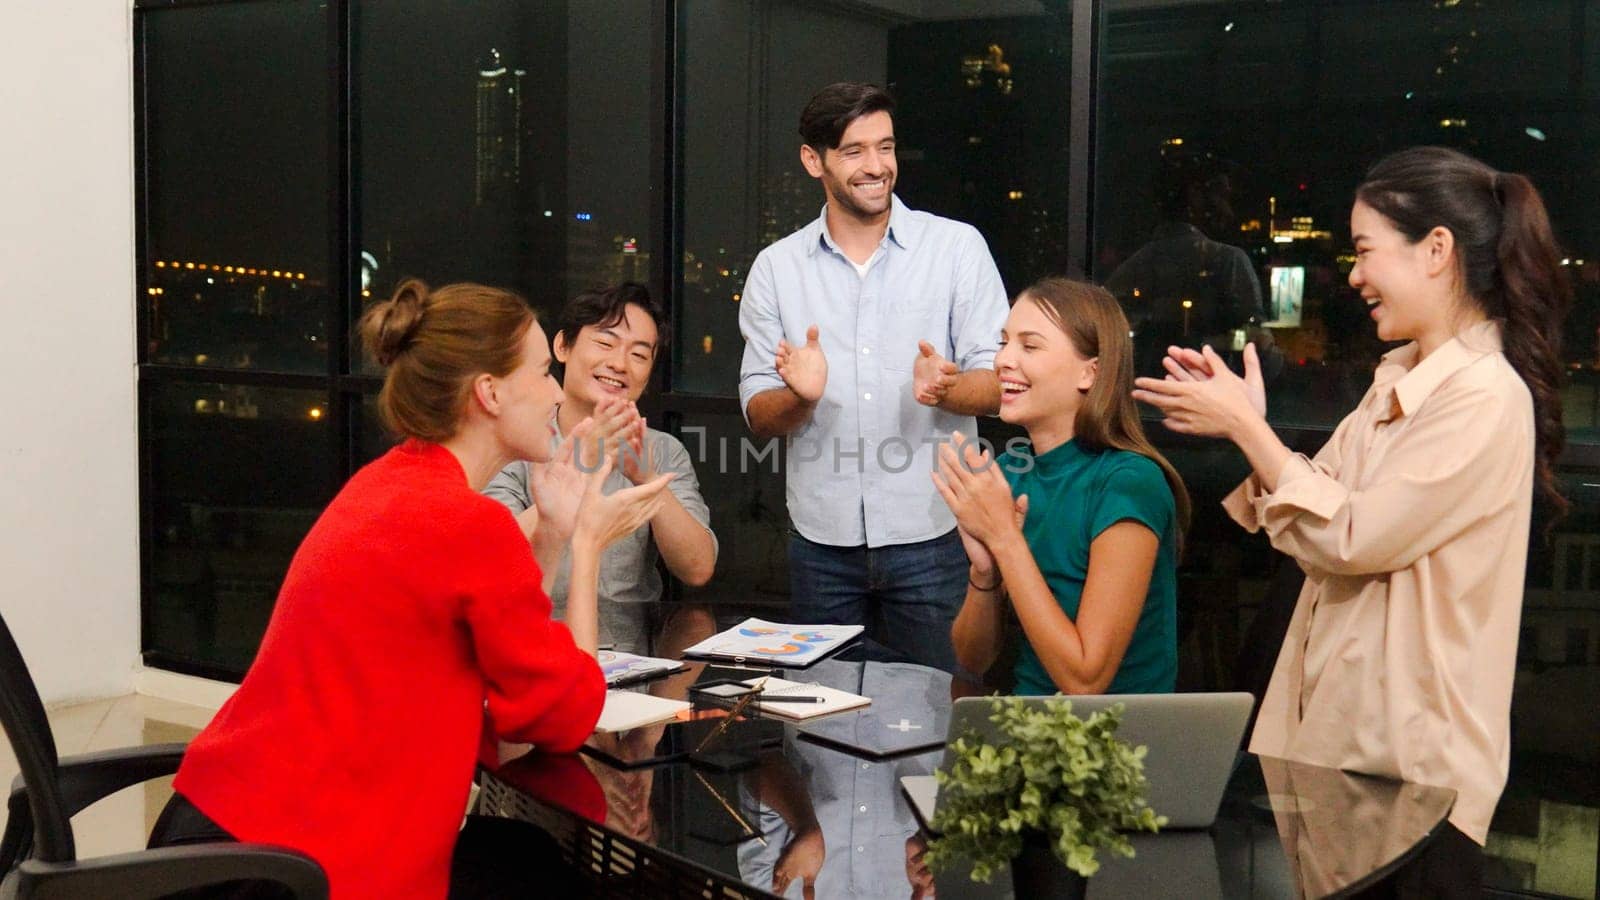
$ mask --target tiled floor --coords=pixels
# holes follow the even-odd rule
[[[48,711],[59,755],[190,740],[207,724],[215,711],[141,695],[127,696],[83,703]],[[143,848],[151,826],[171,794],[171,776],[123,790],[86,809],[72,820],[79,858],[84,858]],[[0,784],[8,787],[18,770],[10,745],[0,741]],[[0,804],[0,821],[6,811]]]

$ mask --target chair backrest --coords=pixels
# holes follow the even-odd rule
[[[52,862],[72,861],[76,856],[70,821],[61,798],[55,743],[44,708],[24,659],[4,619],[0,615],[0,719],[17,759],[27,792],[29,810],[32,816],[34,858]],[[8,842],[19,823],[8,822],[7,833]],[[11,814],[13,820],[22,810],[13,807]]]

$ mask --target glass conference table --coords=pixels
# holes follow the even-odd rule
[[[743,763],[731,767],[688,760],[689,752],[705,740],[706,722],[675,722],[592,738],[579,755],[558,756],[504,749],[502,766],[484,777],[479,812],[532,820],[556,836],[597,897],[770,897],[781,876],[814,871],[817,898],[1009,897],[1012,891],[1006,871],[983,885],[956,868],[932,877],[919,862],[927,841],[900,786],[901,776],[929,774],[941,763],[951,704],[949,675],[913,664],[864,661],[857,652],[787,675],[871,696],[871,706],[802,724],[759,719],[739,736]],[[1089,882],[1089,897],[1185,898],[1339,897],[1369,885],[1415,854],[1441,828],[1455,799],[1452,791],[1241,753],[1212,828],[1134,836],[1134,859],[1100,857],[1103,867]],[[689,672],[645,686],[653,694],[684,698],[690,684],[728,673],[696,664]],[[796,876],[780,896],[802,897],[802,879]]]

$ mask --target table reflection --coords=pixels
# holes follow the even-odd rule
[[[1445,822],[1456,798],[1455,790],[1393,780],[1268,757],[1259,758],[1267,793],[1260,801],[1272,809],[1281,843],[1296,883],[1304,897],[1322,897],[1351,892],[1379,880],[1421,848]]]
[[[687,762],[698,722],[666,723],[616,735],[595,735],[583,755],[554,757],[531,752],[504,764],[484,782],[489,812],[533,819],[548,828],[585,821],[689,871],[711,870],[754,896],[845,898],[1008,897],[1011,891],[1004,872],[991,885],[973,884],[961,870],[930,876],[921,860],[927,842],[899,788],[901,776],[930,774],[943,759],[942,737],[948,728],[951,683],[947,674],[911,664],[835,659],[790,676],[872,696],[870,708],[811,723],[749,722],[773,738],[765,748],[752,746],[747,764],[724,771]],[[1089,885],[1091,898],[1337,897],[1359,891],[1387,875],[1428,842],[1444,822],[1455,799],[1452,791],[1242,753],[1211,829],[1136,836],[1134,859],[1107,859]],[[691,672],[647,686],[652,693],[682,697],[694,680],[721,674],[697,665]],[[584,860],[590,876],[614,881],[638,876]],[[572,844],[581,853],[593,841]]]
[[[882,760],[883,750],[907,745],[906,734],[945,734],[950,708],[950,677],[946,673],[913,664],[871,662],[818,664],[805,678],[872,697],[874,703],[864,711],[833,717],[839,727],[825,728],[833,743],[826,745],[801,739],[801,729],[817,730],[822,724],[787,728],[781,757],[795,777],[773,783],[787,787],[793,796],[762,795],[759,807],[760,826],[768,841],[747,841],[738,847],[739,874],[746,883],[767,888],[785,897],[803,897],[806,880],[814,881],[816,897],[865,898],[921,896],[933,883],[921,861],[925,844],[911,811],[898,792],[901,776],[930,774],[943,757],[942,736],[932,749]],[[911,737],[909,746],[926,745],[926,738]],[[858,746],[866,756],[851,751]]]

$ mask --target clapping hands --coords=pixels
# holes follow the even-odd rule
[[[991,549],[998,541],[1020,535],[1028,506],[1026,494],[1013,499],[1009,485],[993,456],[978,449],[973,440],[959,432],[954,432],[950,443],[939,446],[938,471],[932,476],[936,487],[956,518],[959,531],[973,567],[980,574],[992,573],[995,565]]]
[[[960,371],[956,364],[939,355],[928,341],[919,341],[918,353],[913,365],[913,395],[917,402],[929,406],[937,406],[944,401],[951,387],[955,385]]]
[[[606,495],[602,490],[604,481],[617,464],[617,457],[634,457],[635,472],[641,471],[643,453],[607,452],[592,469],[586,464],[580,469],[576,460],[580,448],[597,448],[601,446],[595,417],[584,419],[561,443],[548,461],[529,465],[529,483],[540,514],[536,529],[550,529],[548,536],[560,542],[589,540],[601,550],[646,522],[658,512],[663,500],[662,491],[675,474],[648,477],[634,486]],[[633,416],[642,430],[642,421],[633,409]],[[626,433],[621,429],[613,429],[613,434]]]
[[[1240,377],[1228,369],[1223,359],[1207,345],[1200,351],[1173,346],[1162,363],[1168,374],[1163,378],[1142,377],[1135,380],[1134,399],[1153,405],[1163,412],[1166,427],[1179,433],[1218,437],[1234,437],[1245,424],[1266,417],[1266,398],[1259,357],[1253,342],[1243,350],[1244,376]]]
[[[823,353],[818,339],[819,331],[815,324],[808,328],[806,342],[797,347],[784,340],[780,340],[775,358],[776,370],[787,386],[806,403],[814,404],[820,400],[826,385],[828,370],[826,357]]]

